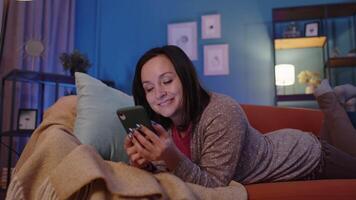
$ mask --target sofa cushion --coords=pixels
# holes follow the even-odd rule
[[[134,105],[133,98],[125,93],[110,87],[109,87],[100,81],[84,73],[77,72],[75,75],[78,98],[77,109],[77,115],[74,129],[74,133],[79,140],[84,144],[88,144],[94,147],[105,160],[120,161],[127,161],[128,159],[123,148],[124,137],[126,136],[124,128],[116,115],[116,110],[122,107]]]

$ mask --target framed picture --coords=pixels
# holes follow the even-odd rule
[[[204,48],[204,75],[228,75],[229,73],[229,51],[228,44],[222,44],[218,45],[205,45]]]
[[[37,120],[37,110],[35,109],[19,109],[18,118],[18,130],[33,130],[36,128]]]
[[[181,48],[188,56],[191,60],[196,60],[198,59],[197,52],[197,23],[195,22],[188,22],[186,23],[181,23],[169,24],[168,27],[168,44],[171,45],[175,45]]]
[[[305,30],[304,28],[305,32],[305,37],[310,37],[319,36],[319,22],[313,22],[309,23],[306,23],[305,26]]]
[[[220,14],[216,14],[212,15],[206,15],[201,17],[202,22],[201,26],[202,34],[202,39],[206,39],[219,38],[221,37],[221,19]]]

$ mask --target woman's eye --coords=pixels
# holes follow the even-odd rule
[[[144,91],[147,93],[152,91],[154,89],[150,87],[151,88],[144,88]]]
[[[165,85],[171,83],[172,82],[171,78],[170,80],[167,80],[163,81],[163,85],[164,83]]]
[[[153,87],[151,86],[146,85],[148,86],[143,86],[143,89],[146,93],[152,91],[153,89]]]

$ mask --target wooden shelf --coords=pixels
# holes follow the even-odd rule
[[[338,57],[334,58],[330,58],[327,63],[326,66],[330,68],[347,67],[356,67],[356,57]]]
[[[11,131],[7,131],[0,133],[2,135],[0,135],[1,137],[5,136],[12,137],[30,137],[32,134],[34,130],[9,130]]]
[[[277,95],[276,98],[277,101],[308,101],[315,100],[315,97],[311,94],[294,94],[290,95]]]
[[[41,73],[34,71],[27,71],[16,69],[14,69],[4,77],[4,79],[9,80],[19,81],[28,82],[50,83],[54,83],[69,84],[74,85],[75,81],[74,77],[72,77],[64,75],[48,73]]]
[[[284,8],[277,8],[273,9],[272,14],[273,21],[276,22],[290,21],[299,20],[303,20],[320,19],[336,17],[342,17],[351,16],[355,14],[356,8],[356,3],[343,3],[339,4],[328,4],[320,5],[304,6]]]
[[[313,48],[313,47],[317,48],[319,47],[320,48],[324,46],[326,42],[326,37],[324,36],[320,36],[322,37],[307,37],[291,38],[287,38],[275,39],[274,41],[275,45],[275,49],[279,50],[284,49],[304,48]]]
[[[355,20],[356,16],[356,2],[349,3],[343,2],[342,3],[326,4],[301,6],[277,8],[273,8],[272,13],[273,35],[274,53],[274,64],[278,63],[276,52],[279,50],[298,49],[309,48],[321,48],[322,52],[321,58],[323,62],[324,68],[330,70],[324,75],[331,76],[326,78],[331,78],[334,72],[330,72],[331,68],[352,67],[356,67],[356,57],[346,57],[330,58],[326,51],[331,50],[326,48],[330,48],[328,41],[328,37],[330,37],[328,30],[331,28],[330,24],[330,20],[335,20],[335,18],[344,18],[341,20]],[[319,24],[320,32],[323,35],[319,37],[307,37],[285,38],[275,37],[281,35],[282,30],[287,30],[289,22],[295,22],[300,25],[305,24],[316,20]],[[276,103],[286,101],[315,101],[313,94],[300,94],[278,95],[276,92],[275,97]],[[351,36],[355,36],[355,27],[350,27],[353,35]]]
[[[3,79],[11,81],[17,81],[35,83],[55,84],[66,85],[70,85],[74,86],[75,84],[75,78],[71,76],[49,73],[42,73],[35,71],[28,71],[24,70],[14,69],[6,75]],[[111,87],[115,88],[115,83],[114,81],[106,80],[102,80],[100,79],[102,82]]]

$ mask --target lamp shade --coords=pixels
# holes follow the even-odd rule
[[[275,66],[275,79],[276,83],[274,83],[278,86],[282,86],[293,85],[295,81],[295,69],[294,65],[290,64],[279,64]]]

